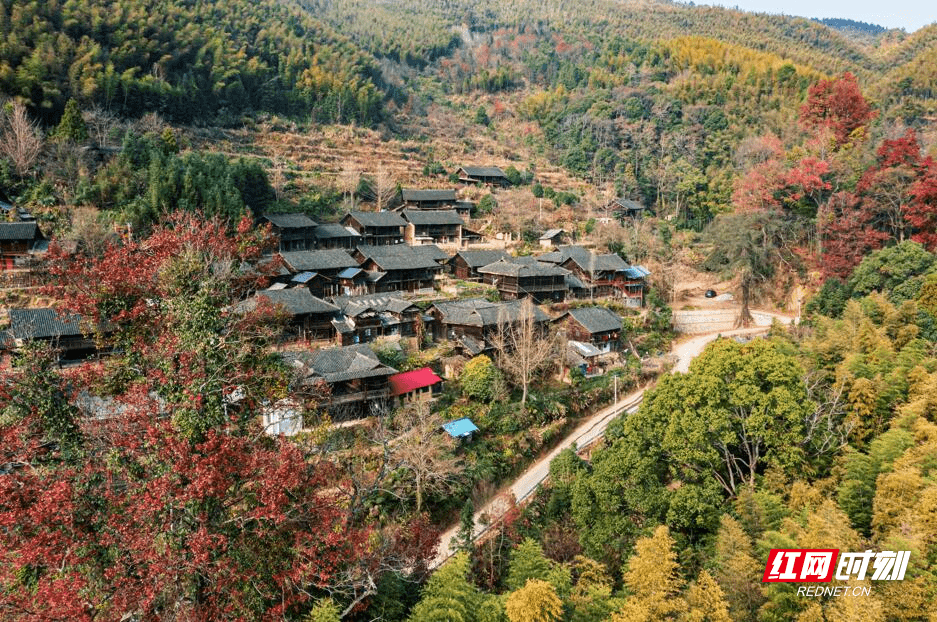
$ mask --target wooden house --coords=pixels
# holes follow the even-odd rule
[[[625,279],[622,291],[627,306],[632,307],[644,307],[644,295],[647,277],[651,274],[649,270],[643,266],[639,265],[633,265],[624,272]]]
[[[616,352],[620,350],[620,340],[622,328],[622,318],[607,308],[599,306],[572,308],[555,320],[554,324],[563,329],[568,340],[586,343],[590,344],[601,352]]]
[[[509,186],[510,182],[501,168],[489,166],[463,166],[458,169],[457,174],[460,181],[464,183],[481,184],[496,186]]]
[[[428,314],[431,318],[432,333],[435,340],[448,340],[457,344],[468,354],[473,356],[483,353],[493,350],[493,340],[502,326],[511,325],[522,319],[523,307],[520,301],[502,302],[492,302],[482,299],[468,299],[455,301],[437,302],[429,308]],[[545,334],[548,330],[550,318],[537,307],[533,306],[534,320]]]
[[[335,280],[337,293],[333,295],[347,296],[354,296],[367,294],[371,283],[370,274],[364,270],[358,267],[351,267],[345,269],[338,273]]]
[[[0,222],[0,271],[12,270],[16,269],[29,260],[29,255],[35,244],[42,241],[43,237],[35,221],[20,221],[18,222]]]
[[[332,323],[337,332],[338,343],[345,345],[370,342],[379,337],[392,337],[413,338],[418,336],[418,327],[422,321],[420,308],[397,295],[392,294],[373,294],[361,296],[337,296],[332,299],[333,304],[337,307],[340,313]]]
[[[361,344],[342,347],[321,349],[314,352],[291,352],[283,354],[283,359],[294,371],[296,389],[314,403],[316,407],[327,412],[333,421],[346,421],[385,413],[390,395],[389,377],[399,371],[383,364],[369,346]]]
[[[317,223],[304,214],[300,213],[272,214],[268,213],[261,217],[261,223],[269,223],[279,242],[279,251],[298,251],[316,248],[316,243],[315,231],[317,227]]]
[[[238,305],[238,310],[243,312],[255,309],[262,299],[266,299],[270,304],[284,312],[289,318],[286,328],[282,336],[283,340],[332,340],[335,332],[332,322],[339,312],[338,307],[312,295],[309,290],[303,287],[286,289],[271,289],[258,291],[254,296]]]
[[[315,229],[313,233],[316,248],[321,249],[352,249],[356,246],[361,243],[361,236],[356,230],[337,223],[330,224],[319,224]]]
[[[470,201],[457,201],[454,205],[454,209],[464,220],[468,220],[475,211],[476,207],[475,203]]]
[[[358,263],[346,250],[336,249],[324,250],[280,252],[286,276],[278,279],[295,286],[301,286],[307,289],[314,295],[320,297],[325,297],[342,293],[336,278],[345,269],[358,267]]]
[[[565,300],[567,290],[566,279],[567,271],[554,265],[539,262],[531,258],[510,258],[501,260],[477,269],[484,282],[497,288],[503,300],[519,299],[530,296],[539,304],[545,302],[560,302]]]
[[[36,341],[45,342],[57,350],[60,362],[76,361],[88,358],[99,353],[95,338],[97,329],[86,322],[78,314],[64,314],[50,308],[27,308],[25,309],[8,309],[10,327],[7,332],[6,347],[11,350],[19,349],[29,342]]]
[[[428,254],[407,245],[383,246],[362,246],[356,248],[354,255],[359,262],[360,267],[369,273],[369,289],[371,293],[391,292],[395,291],[406,292],[433,291],[435,276],[442,272],[442,265]]]
[[[404,188],[401,192],[404,209],[428,210],[449,209],[455,206],[457,202],[456,191],[453,189],[408,189]]]
[[[402,214],[406,224],[404,231],[404,238],[406,243],[412,245],[435,244],[439,245],[461,247],[463,242],[462,237],[463,219],[453,209],[443,210],[418,210],[406,209]]]
[[[373,212],[351,211],[341,220],[342,224],[358,232],[360,236],[359,244],[374,246],[402,244],[404,242],[403,231],[407,224],[400,215],[394,212]]]
[[[639,219],[649,212],[647,207],[635,201],[624,198],[616,198],[605,206],[606,213],[610,211],[620,220],[630,219],[634,220]]]
[[[450,273],[457,278],[470,281],[482,281],[482,276],[477,269],[502,260],[510,260],[510,255],[503,250],[492,249],[494,250],[460,250],[446,262]]]
[[[560,247],[556,252],[539,255],[538,260],[556,265],[567,270],[582,282],[582,289],[576,288],[570,291],[575,297],[601,297],[605,296],[626,297],[629,285],[633,281],[625,273],[631,266],[616,254],[598,254],[579,246],[570,245]]]

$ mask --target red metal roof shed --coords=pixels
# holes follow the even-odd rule
[[[397,396],[402,395],[412,391],[432,386],[443,381],[428,366],[420,369],[400,373],[390,376],[388,379],[391,389],[391,396]]]

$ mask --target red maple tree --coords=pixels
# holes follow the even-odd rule
[[[806,103],[801,107],[800,114],[801,123],[808,128],[827,127],[831,129],[838,145],[846,144],[855,131],[866,126],[877,115],[862,94],[854,75],[848,72],[839,78],[830,80],[820,80],[809,88]]]

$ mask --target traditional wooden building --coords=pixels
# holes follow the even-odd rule
[[[23,221],[21,222],[0,222],[0,271],[17,269],[22,264],[28,260],[30,252],[36,243],[42,241],[43,237],[35,221]]]
[[[379,337],[391,337],[414,338],[418,336],[422,321],[420,308],[396,294],[373,294],[361,296],[338,296],[331,299],[341,313],[333,321],[339,345],[348,345],[356,343],[368,343]]]
[[[404,238],[406,243],[411,245],[434,244],[459,248],[463,243],[462,235],[463,219],[453,209],[443,210],[416,210],[408,209],[403,211],[402,215],[407,224],[404,230]]]
[[[321,249],[352,249],[361,243],[361,236],[356,230],[337,223],[319,224],[315,229],[313,233],[315,240],[316,248]]]
[[[510,182],[501,168],[488,166],[463,166],[458,169],[457,174],[460,181],[464,183],[481,184],[496,186],[509,186]]]
[[[371,284],[369,286],[371,293],[391,292],[396,291],[406,292],[433,291],[436,276],[442,272],[442,266],[428,254],[418,251],[416,247],[405,245],[393,246],[358,246],[354,254],[361,268],[370,273]]]
[[[401,190],[401,195],[403,203],[403,208],[407,209],[426,210],[449,209],[455,206],[457,202],[456,191],[453,189],[405,189]]]
[[[280,251],[293,251],[310,250],[316,247],[317,243],[315,235],[317,223],[304,214],[300,213],[273,214],[269,213],[264,215],[260,218],[261,223],[269,223],[278,240]]]
[[[294,286],[301,286],[307,288],[314,296],[325,297],[342,293],[337,280],[337,275],[347,268],[357,267],[358,263],[347,251],[339,249],[300,251],[282,252],[278,255],[282,258],[284,275],[276,279]]]
[[[497,288],[502,298],[507,300],[518,299],[530,296],[538,303],[548,302],[560,302],[564,300],[567,292],[566,279],[567,271],[554,265],[539,262],[530,258],[511,258],[505,260],[501,260],[478,269],[478,273],[482,275],[483,282]]]
[[[369,346],[362,344],[342,347],[321,349],[314,352],[291,352],[282,354],[284,361],[294,369],[296,392],[305,397],[318,408],[327,411],[333,421],[345,421],[386,414],[390,394],[389,377],[397,373],[396,369],[383,364]]]
[[[430,307],[428,314],[432,319],[432,333],[435,340],[448,340],[457,344],[467,353],[473,356],[493,350],[493,340],[502,326],[515,324],[523,317],[524,307],[520,301],[502,302],[492,302],[482,299],[469,299],[456,301],[438,302]],[[550,318],[537,307],[533,305],[534,320],[544,334],[548,332]]]
[[[563,329],[568,340],[586,343],[590,344],[601,352],[616,352],[620,350],[620,340],[622,328],[622,318],[607,308],[599,306],[572,308],[555,320],[554,324]]]
[[[333,340],[335,332],[332,322],[339,314],[338,307],[312,295],[309,290],[303,287],[286,289],[275,289],[261,290],[237,307],[242,311],[252,311],[264,299],[288,315],[289,321],[282,336],[282,340]]]
[[[635,201],[624,198],[616,198],[605,206],[606,212],[611,211],[619,220],[632,219],[634,220],[639,219],[649,212],[647,207]]]
[[[460,250],[446,262],[449,270],[456,278],[471,281],[482,281],[482,276],[478,271],[478,269],[496,262],[510,259],[510,255],[503,250],[494,249],[490,250]]]
[[[341,220],[342,224],[358,232],[361,237],[359,244],[375,246],[400,244],[404,243],[403,231],[407,224],[400,215],[394,212],[373,212],[351,211]]]
[[[50,308],[27,308],[25,309],[8,309],[10,328],[7,332],[6,347],[11,350],[19,349],[29,342],[36,341],[45,342],[58,351],[59,362],[77,361],[88,358],[99,353],[95,337],[97,328],[91,325],[76,314],[64,314]]]
[[[626,272],[631,266],[616,254],[598,254],[579,246],[570,245],[561,247],[556,252],[539,255],[538,260],[556,265],[569,271],[580,280],[583,286],[581,290],[577,289],[570,292],[577,297],[600,297],[605,296],[628,297],[629,285],[633,285],[634,280],[628,277]]]

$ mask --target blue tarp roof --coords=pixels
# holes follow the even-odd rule
[[[461,418],[447,423],[442,426],[445,431],[455,438],[460,438],[469,436],[473,433],[479,431],[479,429],[469,418]]]
[[[359,268],[353,267],[345,268],[345,269],[338,273],[337,278],[353,278],[363,271]]]
[[[624,271],[627,277],[632,278],[638,279],[643,278],[650,275],[650,271],[646,268],[642,266],[638,265],[634,265]]]
[[[301,272],[293,277],[291,280],[292,282],[301,283],[306,283],[315,277],[317,273],[313,272]]]

